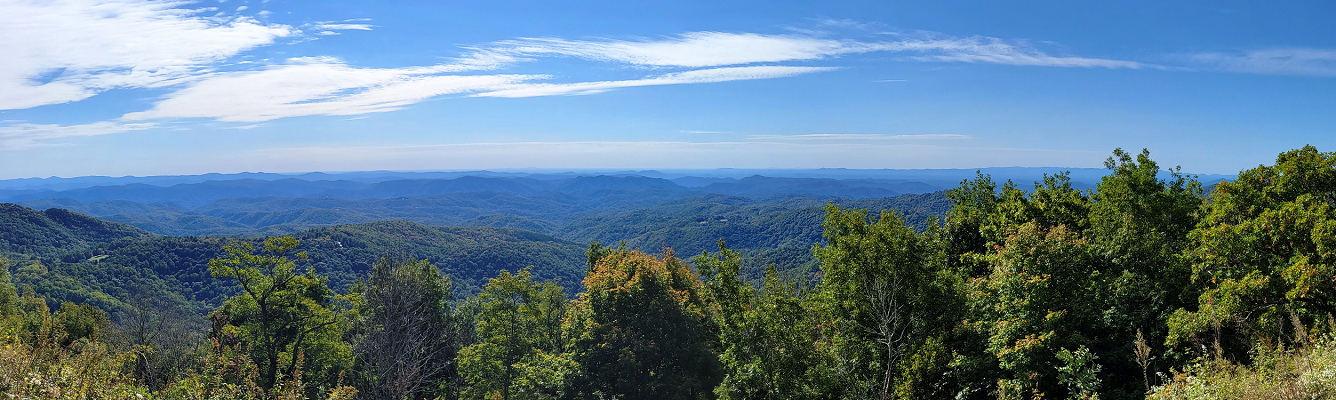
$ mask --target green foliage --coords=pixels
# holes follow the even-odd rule
[[[568,355],[563,355],[568,341],[563,335],[562,322],[566,315],[567,299],[561,287],[554,282],[535,282],[529,268],[514,274],[502,270],[496,278],[491,279],[478,296],[482,307],[476,318],[477,333],[479,342],[462,350],[459,357],[460,371],[468,384],[461,397],[470,399],[489,398],[495,394],[504,399],[519,398],[556,398],[565,388],[566,376],[575,370]]]
[[[531,265],[538,276],[574,286],[583,278],[582,246],[544,235],[522,231],[481,227],[428,227],[400,221],[387,221],[364,225],[324,228],[295,235],[302,243],[297,250],[307,252],[309,259],[295,261],[300,268],[315,267],[327,278],[332,289],[343,291],[368,274],[371,268],[383,254],[401,253],[428,260],[453,276],[453,290],[462,295],[475,294],[484,281],[502,269],[516,270]],[[217,308],[225,299],[239,292],[234,282],[212,277],[207,268],[209,260],[224,255],[223,247],[234,240],[245,240],[258,247],[264,239],[235,239],[192,237],[154,237],[101,244],[90,248],[78,247],[57,257],[41,259],[40,264],[27,260],[14,262],[12,281],[17,287],[31,287],[54,308],[64,302],[91,304],[113,315],[132,311],[133,306],[125,300],[148,296],[202,316]]]
[[[956,352],[951,374],[961,392],[979,394],[979,388],[992,386],[994,394],[1005,397],[1059,395],[1069,391],[1053,371],[1063,363],[1057,357],[1063,349],[1084,348],[1101,360],[1103,373],[1130,377],[1143,372],[1133,345],[1138,331],[1164,337],[1169,314],[1192,296],[1187,284],[1187,266],[1179,255],[1186,246],[1202,202],[1200,184],[1174,169],[1162,180],[1159,167],[1145,151],[1135,156],[1119,149],[1105,162],[1110,171],[1093,191],[1076,191],[1066,174],[1047,176],[1028,193],[1008,182],[999,188],[984,175],[948,193],[956,203],[936,236],[946,274],[953,276],[969,305],[968,312],[959,316],[965,329],[943,343]],[[1136,380],[1109,380],[1099,394],[1106,398],[1134,398],[1145,389]],[[1182,353],[1167,352],[1160,360],[1183,363]],[[986,381],[987,376],[997,380],[995,385]]]
[[[942,316],[941,299],[949,297],[928,257],[933,253],[925,238],[919,236],[896,215],[885,211],[874,221],[870,221],[866,211],[846,211],[834,205],[827,205],[827,219],[823,224],[827,244],[814,250],[821,261],[822,280],[818,288],[828,326],[826,333],[839,364],[849,366],[840,369],[838,379],[845,394],[841,397],[890,397],[895,391],[899,364],[908,351],[940,328],[936,317]]]
[[[20,298],[16,289],[10,279],[9,267],[11,263],[8,258],[0,256],[0,337],[9,337],[16,336],[23,327],[23,319],[20,313]]]
[[[825,198],[795,197],[766,201],[720,195],[703,195],[634,210],[583,217],[572,221],[557,231],[557,235],[576,241],[627,242],[629,246],[649,248],[672,248],[683,254],[698,254],[703,251],[713,251],[715,241],[725,239],[734,250],[745,256],[743,275],[749,282],[760,285],[763,281],[765,268],[773,262],[783,272],[798,270],[793,279],[814,279],[816,262],[810,250],[811,246],[822,241],[821,222],[825,215],[824,205],[830,200]],[[921,195],[905,195],[888,198],[852,200],[840,199],[834,200],[842,206],[876,211],[891,210],[904,214],[904,220],[918,230],[926,229],[931,218],[943,214],[949,207],[949,200],[941,192]]]
[[[249,347],[251,355],[260,369],[258,384],[267,390],[274,388],[283,378],[296,376],[301,358],[306,357],[313,367],[309,372],[316,382],[333,383],[352,360],[347,343],[341,340],[346,320],[334,306],[335,296],[322,277],[309,267],[305,273],[297,273],[295,262],[289,257],[306,258],[305,253],[293,253],[300,242],[291,237],[271,237],[265,241],[261,252],[257,254],[250,242],[239,242],[225,247],[227,255],[210,261],[209,268],[214,277],[235,280],[241,288],[241,293],[227,300],[211,317],[214,322],[213,336],[225,344],[242,343]]]
[[[739,254],[727,249],[720,240],[718,254],[703,253],[692,260],[699,270],[704,284],[703,291],[706,301],[711,304],[715,322],[719,327],[720,360],[726,374],[715,392],[721,399],[816,399],[833,397],[833,382],[825,380],[832,358],[818,347],[818,327],[815,313],[803,303],[804,294],[794,284],[782,282],[773,266],[767,272],[763,288],[757,290],[746,284],[738,277],[742,259]]]
[[[1091,269],[1092,261],[1088,241],[1061,225],[1046,231],[1036,223],[1032,222],[1021,226],[1005,239],[1007,243],[987,258],[992,270],[990,275],[969,281],[967,296],[973,308],[974,327],[985,334],[988,352],[995,357],[1009,386],[1024,392],[1040,394],[1063,392],[1053,374],[1048,373],[1059,349],[1088,345],[1092,339],[1088,336],[1099,323],[1098,270]]]
[[[574,384],[573,395],[577,398],[635,398],[690,399],[709,398],[723,376],[714,350],[715,329],[701,291],[699,278],[685,263],[668,253],[656,258],[640,251],[619,249],[595,260],[585,280],[585,291],[573,306],[569,323],[579,334],[574,340],[573,353],[582,373]]]
[[[59,343],[63,346],[67,346],[79,340],[88,341],[96,341],[109,328],[110,320],[106,313],[92,306],[85,304],[76,304],[67,302],[62,304],[60,308],[53,316],[56,323],[60,324],[64,332],[64,336]]]
[[[553,280],[566,287],[576,287],[583,275],[583,245],[538,233],[511,229],[480,227],[431,227],[403,221],[381,221],[365,224],[314,229],[295,235],[303,244],[301,249],[310,255],[310,263],[323,271],[329,271],[332,288],[345,288],[369,272],[369,267],[386,254],[400,253],[431,262],[452,278],[453,289],[458,296],[465,297],[478,293],[483,285],[500,270],[516,271],[533,265],[533,274],[540,279]]]
[[[39,211],[9,203],[0,203],[0,255],[13,254],[32,256],[48,256],[71,250],[85,247],[98,243],[126,239],[147,237],[149,233],[134,227],[107,221],[57,208],[44,211]]]
[[[1272,343],[1260,342],[1252,349],[1251,364],[1242,364],[1219,358],[1207,359],[1174,372],[1167,382],[1154,388],[1147,398],[1153,400],[1241,400],[1264,399],[1327,399],[1336,398],[1336,349],[1333,338],[1329,336],[1307,343],[1296,343],[1296,347],[1276,346]]]
[[[255,384],[256,367],[243,350],[219,346],[215,341],[211,349],[206,349],[199,354],[203,367],[159,390],[154,390],[143,385],[131,375],[124,372],[134,359],[133,353],[119,351],[105,343],[89,342],[76,349],[61,347],[51,340],[32,344],[14,342],[11,337],[0,338],[0,394],[19,399],[152,399],[175,400],[215,399],[246,400],[295,400],[308,398],[326,400],[351,400],[357,392],[352,387],[342,386],[326,390],[310,390],[322,393],[307,398],[308,389],[299,371],[269,391]]]
[[[1060,350],[1056,355],[1063,364],[1057,368],[1059,382],[1068,387],[1074,398],[1096,400],[1100,397],[1097,392],[1101,385],[1101,381],[1097,374],[1102,370],[1102,366],[1094,362],[1098,357],[1089,352],[1084,346],[1074,352],[1067,349]]]
[[[447,380],[455,373],[452,361],[458,348],[453,333],[449,301],[452,297],[450,279],[429,262],[396,256],[383,258],[374,265],[366,281],[353,287],[350,296],[357,300],[348,340],[353,350],[355,382],[365,396],[373,398],[397,399],[434,397],[447,384]]]
[[[1201,338],[1210,332],[1216,349],[1236,356],[1258,338],[1268,337],[1281,342],[1291,341],[1282,334],[1291,313],[1305,324],[1324,320],[1336,310],[1336,283],[1331,278],[1336,272],[1336,172],[1336,154],[1319,152],[1311,146],[1279,154],[1275,164],[1243,171],[1235,181],[1221,183],[1213,190],[1203,218],[1191,235],[1192,245],[1185,254],[1192,263],[1193,280],[1204,287],[1196,302],[1176,312],[1170,322],[1170,342],[1179,343]]]
[[[1336,154],[1305,147],[1217,186],[1205,202],[1199,182],[1175,169],[1164,171],[1144,151],[1135,155],[1119,149],[1105,162],[1110,171],[1093,190],[1078,190],[1068,174],[1047,175],[1029,191],[982,175],[944,194],[819,204],[825,200],[792,197],[768,203],[711,195],[610,216],[592,213],[566,227],[602,240],[629,239],[612,249],[595,242],[586,248],[547,235],[509,229],[426,227],[404,221],[315,229],[290,238],[249,239],[120,237],[116,228],[70,213],[11,210],[9,222],[26,221],[28,232],[92,232],[84,239],[69,241],[65,254],[39,239],[17,262],[0,261],[0,390],[32,398],[141,395],[154,398],[348,398],[356,385],[365,398],[479,398],[534,399],[655,398],[688,399],[1142,398],[1184,399],[1332,397],[1336,373],[1331,347],[1336,306]],[[719,252],[703,251],[688,264],[666,252],[656,257],[627,246],[654,244],[700,249],[713,242]],[[191,336],[189,315],[214,306],[209,344]],[[909,222],[948,200],[952,203],[941,224]],[[637,201],[620,192],[606,196],[620,210]],[[573,302],[563,286],[583,278],[584,289]],[[727,248],[719,237],[743,238],[738,249]]]

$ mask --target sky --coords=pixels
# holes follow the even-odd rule
[[[1277,153],[1311,144],[1323,151],[1336,151],[1336,5],[1328,1],[745,1],[296,1],[0,0],[0,178],[197,174],[201,173],[552,168],[586,169],[799,168],[863,168],[1100,167],[1113,149],[1148,150],[1157,162],[1195,173],[1228,174],[1274,161]]]

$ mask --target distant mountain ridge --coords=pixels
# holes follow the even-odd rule
[[[109,178],[105,177],[57,178],[0,181],[0,187],[104,183],[134,181],[130,184],[85,187],[61,190],[38,189],[0,190],[0,199],[39,209],[63,208],[139,227],[151,232],[168,235],[258,235],[292,233],[315,227],[396,219],[432,225],[482,225],[520,227],[550,234],[578,218],[636,209],[675,200],[713,194],[760,199],[812,197],[830,200],[881,198],[946,190],[979,173],[992,174],[995,182],[1011,180],[1022,188],[1048,174],[1064,170],[1055,168],[994,168],[978,170],[768,170],[763,172],[789,176],[741,175],[759,170],[615,171],[593,175],[570,172],[403,172],[379,171],[344,173],[272,174],[256,173],[185,176]],[[1068,169],[1075,188],[1090,188],[1108,171],[1104,169]],[[1221,180],[1204,179],[1208,187]]]
[[[672,180],[684,186],[695,187],[720,181],[736,180],[755,175],[780,178],[818,178],[843,180],[874,179],[908,182],[921,182],[939,188],[952,187],[962,180],[973,178],[978,171],[992,176],[999,181],[1011,180],[1021,183],[1040,180],[1044,174],[1070,172],[1073,181],[1089,184],[1097,182],[1108,170],[1099,168],[1029,167],[991,167],[955,169],[856,169],[834,168],[810,169],[740,169],[732,168],[676,170],[504,170],[497,171],[481,170],[425,172],[381,171],[292,173],[288,174],[253,172],[225,174],[215,173],[196,175],[143,176],[110,177],[106,176],[27,178],[0,180],[0,196],[22,192],[59,191],[97,186],[113,186],[139,183],[161,187],[221,180],[274,180],[293,179],[309,181],[346,181],[364,183],[375,183],[396,180],[419,180],[454,179],[466,176],[528,178],[543,180],[565,179],[583,176],[637,176]],[[1200,174],[1200,179],[1204,182],[1233,178],[1230,174]]]
[[[112,186],[98,186],[56,191],[25,191],[0,194],[0,200],[12,202],[64,199],[86,202],[125,201],[147,204],[162,203],[169,208],[171,203],[190,210],[222,199],[252,197],[334,197],[354,199],[416,197],[475,192],[495,192],[528,195],[550,192],[597,197],[605,197],[618,191],[652,191],[661,196],[681,191],[687,195],[709,193],[748,196],[768,196],[782,194],[807,194],[858,198],[889,197],[905,193],[925,193],[945,189],[920,182],[902,182],[872,179],[840,180],[825,178],[778,178],[755,175],[736,180],[717,180],[699,187],[687,187],[667,179],[638,176],[613,176],[603,175],[544,180],[515,177],[483,177],[470,175],[451,179],[396,180],[373,183],[346,181],[309,181],[292,178],[273,180],[245,179],[186,183],[163,187],[140,183]]]

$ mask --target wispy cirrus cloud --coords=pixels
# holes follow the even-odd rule
[[[212,65],[246,50],[274,43],[276,39],[296,34],[296,30],[286,25],[263,23],[247,16],[209,17],[202,15],[215,10],[205,8],[189,9],[184,1],[93,0],[59,0],[45,1],[5,0],[0,4],[0,52],[6,61],[0,63],[0,109],[20,109],[82,100],[112,88],[160,87],[181,84],[208,72]]]
[[[125,123],[110,121],[78,125],[35,124],[23,123],[4,126],[0,126],[0,150],[22,150],[44,145],[44,141],[61,138],[104,135],[153,128],[158,125],[152,122],[140,123]]]
[[[531,80],[547,78],[541,75],[455,75],[446,73],[470,69],[467,65],[442,65],[427,67],[393,68],[356,68],[331,58],[292,59],[288,64],[271,66],[263,70],[214,74],[167,96],[148,110],[126,114],[122,119],[132,121],[174,118],[209,118],[221,121],[256,122],[288,117],[315,115],[353,115],[391,111],[440,95],[502,90]]]
[[[352,21],[341,21],[339,22],[321,22],[305,25],[306,28],[316,31],[318,35],[327,36],[339,35],[341,30],[356,30],[371,31],[374,25],[359,23],[347,23]]]
[[[504,97],[511,98],[565,95],[583,95],[601,93],[612,89],[645,86],[709,83],[744,80],[771,79],[832,70],[830,67],[760,66],[706,69],[668,74],[641,79],[631,80],[573,83],[556,84],[550,83],[537,83],[519,84],[504,89],[474,94],[475,97]]]
[[[330,23],[321,23],[321,24],[312,25],[314,29],[325,30],[372,30],[373,25],[367,24]]]
[[[1189,54],[1178,57],[1191,63],[1225,71],[1244,73],[1281,75],[1320,76],[1326,77],[1336,76],[1336,49],[1306,48],[1274,48],[1230,53],[1216,52]]]
[[[884,51],[909,53],[908,59],[929,62],[948,62],[981,63],[1022,66],[1127,69],[1165,69],[1163,66],[1138,62],[1112,59],[1052,55],[1033,47],[1023,40],[1010,41],[993,37],[973,36],[964,38],[942,37],[933,37],[884,43]]]
[[[960,38],[934,34],[921,34],[914,38],[886,41],[866,41],[826,39],[803,35],[769,35],[752,33],[694,32],[657,40],[571,40],[556,38],[527,38],[495,42],[485,48],[487,52],[515,57],[565,56],[651,67],[711,67],[763,63],[818,60],[852,54],[879,52],[904,53],[907,59],[919,61],[984,63],[1029,66],[1104,68],[1156,68],[1160,66],[1137,62],[1109,59],[1052,55],[1031,46],[1025,41],[1012,41],[982,36]]]
[[[81,100],[115,88],[173,88],[145,111],[132,112],[104,125],[8,125],[0,128],[26,139],[10,139],[10,145],[71,136],[54,132],[113,133],[154,127],[150,121],[179,118],[198,118],[239,122],[258,122],[290,117],[317,115],[347,116],[392,111],[439,96],[451,95],[510,98],[593,94],[626,88],[782,78],[837,70],[839,66],[815,66],[810,63],[858,54],[889,53],[898,61],[971,63],[1086,68],[1155,68],[1140,62],[1049,54],[1021,41],[978,36],[958,38],[937,34],[876,36],[872,39],[834,39],[825,34],[768,34],[745,32],[691,32],[649,39],[612,39],[518,38],[465,47],[462,55],[442,64],[393,68],[362,68],[328,57],[297,57],[275,64],[234,62],[233,58],[249,50],[274,44],[280,38],[308,35],[334,35],[347,30],[373,30],[367,20],[321,21],[295,27],[226,14],[185,1],[113,0],[0,0],[0,53],[8,57],[0,66],[0,109],[19,109]],[[553,57],[570,57],[643,69],[642,77],[632,79],[564,81],[550,74],[507,74],[502,71],[519,63],[530,63]],[[825,25],[847,27],[853,21],[836,21]],[[231,70],[218,70],[226,62]]]
[[[850,41],[829,40],[790,35],[766,35],[751,33],[693,32],[665,39],[632,41],[622,40],[589,41],[554,38],[526,38],[492,43],[486,48],[492,52],[525,57],[546,56],[568,56],[603,61],[645,66],[672,67],[710,67],[756,63],[812,60],[845,54],[865,51],[866,44]]]
[[[776,135],[752,135],[747,137],[748,140],[767,140],[771,141],[778,140],[815,141],[841,141],[898,140],[950,140],[967,139],[971,136],[959,134],[899,134],[895,135],[887,134],[856,134],[834,133],[822,133],[818,134]]]
[[[356,68],[331,58],[291,60],[288,64],[272,66],[264,70],[215,74],[169,95],[148,110],[126,114],[122,120],[135,121],[174,118],[205,118],[233,122],[256,122],[288,117],[315,115],[355,115],[392,111],[439,95],[462,94],[483,97],[525,97],[592,94],[617,88],[775,78],[822,71],[820,67],[738,67],[689,71],[636,80],[557,84],[532,82],[550,78],[544,75],[456,75],[446,73],[470,69],[468,65],[449,64],[436,66],[392,69]]]

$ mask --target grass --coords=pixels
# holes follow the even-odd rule
[[[1204,360],[1183,371],[1175,372],[1165,385],[1155,387],[1148,399],[1159,400],[1201,400],[1266,399],[1289,400],[1306,399],[1336,399],[1336,337],[1327,336],[1307,343],[1301,342],[1300,347],[1271,346],[1266,343],[1259,343],[1255,348],[1251,365],[1242,365],[1218,358]]]

